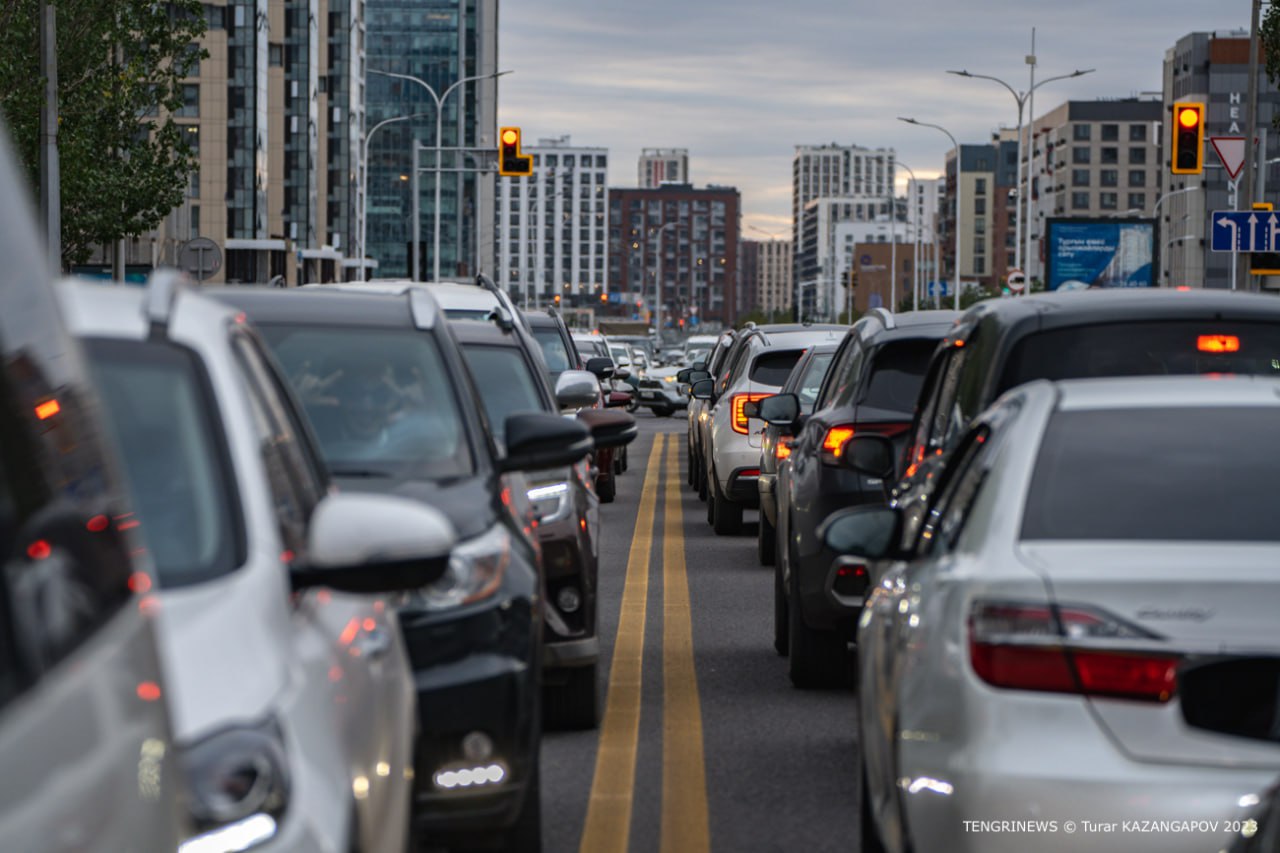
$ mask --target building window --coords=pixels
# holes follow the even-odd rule
[[[189,236],[192,240],[200,235],[200,207],[193,204],[190,208],[189,228]]]
[[[1087,169],[1072,169],[1072,187],[1088,187],[1090,184],[1090,171]]]
[[[284,52],[282,43],[269,43],[269,65],[272,67],[283,67],[284,63]]]
[[[1146,164],[1147,160],[1147,149],[1144,147],[1131,147],[1129,150],[1129,163],[1135,165]]]
[[[1083,210],[1089,208],[1089,192],[1072,192],[1072,208],[1075,210]]]
[[[1128,193],[1128,209],[1141,211],[1146,209],[1146,193]]]
[[[1100,173],[1100,185],[1104,187],[1114,187],[1118,186],[1118,170],[1114,169],[1103,169]]]
[[[180,117],[199,117],[199,98],[200,88],[198,84],[182,84],[182,93],[183,105],[173,115]]]
[[[1104,164],[1114,164],[1119,163],[1118,148],[1114,147],[1103,147],[1101,150],[1101,162]]]
[[[985,259],[982,257],[975,257],[973,261],[973,270],[975,275],[985,275]]]
[[[1091,126],[1087,124],[1077,124],[1073,126],[1073,139],[1076,141],[1088,141],[1091,137]]]
[[[1145,142],[1147,138],[1147,128],[1145,124],[1133,124],[1129,126],[1129,141],[1134,142]]]
[[[1108,141],[1119,141],[1119,125],[1115,124],[1103,124],[1101,127],[1101,140],[1105,142]]]
[[[1104,210],[1115,210],[1118,206],[1118,194],[1114,192],[1104,192],[1100,194],[1100,208]]]
[[[986,198],[977,198],[974,202],[974,214],[982,215],[986,213]]]
[[[975,182],[975,195],[981,196],[986,194],[986,190],[987,182],[985,178],[978,178]]]
[[[1128,183],[1129,187],[1141,187],[1146,185],[1145,178],[1145,170],[1130,170],[1129,174]]]
[[[1089,164],[1091,161],[1091,149],[1087,147],[1078,146],[1072,148],[1072,162],[1075,164]]]

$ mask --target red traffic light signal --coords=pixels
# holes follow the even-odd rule
[[[1171,135],[1171,173],[1176,174],[1201,174],[1203,170],[1203,149],[1205,105],[1201,103],[1180,102],[1173,105],[1173,125]]]
[[[521,132],[519,127],[502,127],[499,131],[499,149],[498,153],[499,169],[499,174],[505,176],[531,176],[533,169],[533,157],[521,154]]]

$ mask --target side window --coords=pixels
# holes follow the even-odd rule
[[[850,358],[846,364],[845,369],[837,379],[837,386],[834,390],[833,404],[839,406],[847,406],[852,405],[860,383],[861,375],[865,366],[868,348],[864,339],[859,335],[850,350]]]
[[[924,401],[915,413],[911,445],[907,449],[906,466],[922,460],[927,447],[940,396],[941,388],[954,352],[954,348],[948,348],[937,354],[931,363],[923,383],[920,400]]]
[[[296,555],[305,553],[306,531],[311,512],[322,495],[296,429],[290,419],[280,395],[275,388],[272,372],[256,343],[243,331],[233,331],[232,342],[258,430],[261,450],[285,547]]]
[[[954,445],[954,440],[962,431],[967,423],[959,409],[957,395],[963,369],[968,360],[966,350],[961,347],[954,347],[945,372],[941,378],[938,395],[934,405],[934,410],[929,425],[925,447],[927,452],[946,449]]]
[[[917,556],[930,556],[948,552],[955,546],[967,520],[969,512],[984,480],[987,469],[985,462],[989,457],[991,431],[989,426],[982,424],[966,435],[957,449],[955,456],[943,472],[935,497],[928,509],[914,550]]]
[[[857,342],[855,336],[847,335],[836,354],[824,378],[824,382],[814,407],[815,411],[823,409],[830,405],[842,380],[846,373],[853,352],[857,347]]]
[[[717,393],[722,395],[740,374],[751,348],[748,343],[743,342],[735,347],[729,356],[718,383]]]

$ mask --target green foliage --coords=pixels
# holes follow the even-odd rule
[[[1266,74],[1273,86],[1280,86],[1280,6],[1272,4],[1265,7],[1259,31],[1261,57],[1265,63]],[[1273,117],[1273,125],[1280,130],[1280,112]]]
[[[990,292],[986,287],[979,286],[975,288],[967,286],[961,294],[960,303],[961,310],[965,310],[971,306],[987,299],[1000,297],[999,293]],[[919,310],[955,310],[955,298],[949,295],[938,299],[934,297],[922,297],[919,302]],[[911,299],[908,297],[899,304],[899,311],[904,312],[912,310]]]
[[[183,106],[181,81],[206,54],[191,47],[206,31],[201,3],[196,0],[157,3],[146,0],[57,0],[58,127],[63,259],[66,265],[85,261],[95,247],[154,229],[181,202],[196,158],[181,138],[180,128],[165,115]],[[39,0],[0,0],[0,108],[33,188],[39,187],[39,132],[44,83],[39,53]]]
[[[791,323],[791,311],[787,309],[769,313],[759,310],[754,310],[738,317],[736,328],[740,329],[745,327],[746,323],[753,322],[758,325],[778,323]]]

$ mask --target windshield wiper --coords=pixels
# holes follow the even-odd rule
[[[333,476],[350,477],[381,478],[388,478],[392,476],[389,472],[367,469],[340,467],[334,467],[330,466],[330,472]]]

